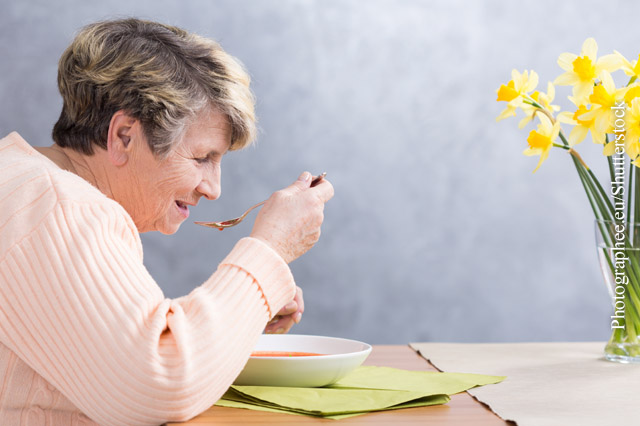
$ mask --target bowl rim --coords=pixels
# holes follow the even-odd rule
[[[364,349],[354,351],[335,354],[322,354],[319,356],[302,356],[298,357],[284,356],[251,356],[248,358],[255,360],[281,360],[285,359],[296,362],[294,360],[299,361],[313,359],[334,359],[346,356],[351,356],[372,352],[372,345],[361,341],[346,338],[338,337],[314,335],[298,334],[262,334],[260,338],[276,339],[283,338],[293,337],[314,338],[343,341],[364,345]],[[254,348],[252,351],[259,351]]]

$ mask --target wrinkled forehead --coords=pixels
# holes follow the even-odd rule
[[[227,152],[231,144],[232,130],[228,117],[224,114],[216,110],[210,110],[199,114],[197,118],[187,126],[183,134],[182,139],[178,144],[184,148],[201,153],[217,153],[222,155]]]

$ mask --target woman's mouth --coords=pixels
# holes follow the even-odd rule
[[[189,214],[189,212],[188,205],[180,201],[176,200],[175,203],[178,209],[185,219],[188,218]]]

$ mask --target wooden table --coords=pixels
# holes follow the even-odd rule
[[[348,425],[388,425],[393,424],[455,426],[500,426],[511,425],[515,423],[503,421],[485,406],[465,392],[451,397],[451,401],[444,405],[402,409],[389,411],[377,412],[340,420],[323,419],[304,416],[213,406],[197,417],[187,422],[181,423],[169,423],[168,425],[289,425],[324,423],[329,423],[335,426]],[[396,345],[374,345],[372,353],[364,363],[366,365],[385,366],[411,370],[437,371],[432,365],[408,346]]]

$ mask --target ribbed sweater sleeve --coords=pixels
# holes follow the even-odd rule
[[[186,296],[168,300],[143,265],[139,238],[131,220],[121,207],[110,201],[102,203],[58,200],[48,213],[0,260],[0,340],[93,420],[104,425],[149,425],[189,419],[211,406],[225,391],[242,369],[267,321],[293,297],[295,286],[288,266],[269,246],[253,238],[241,239],[207,281]]]

